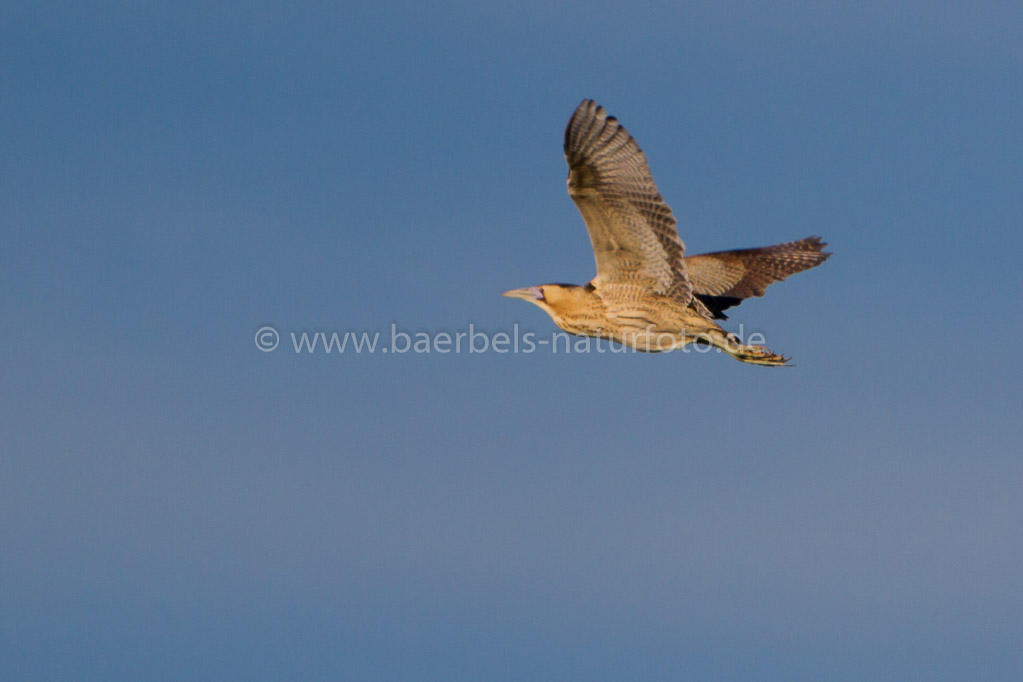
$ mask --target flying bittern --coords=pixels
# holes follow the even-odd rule
[[[829,257],[820,238],[813,237],[774,246],[685,256],[672,211],[657,190],[643,152],[625,128],[592,100],[582,101],[565,130],[564,149],[569,168],[568,191],[585,222],[595,254],[597,274],[587,285],[548,284],[508,291],[502,295],[524,299],[542,308],[561,329],[573,334],[609,339],[644,352],[670,351],[692,343],[711,344],[745,363],[778,366],[789,360],[760,345],[745,345],[713,320],[727,318],[723,311],[740,303],[745,298],[764,295],[767,286],[794,273],[814,267]]]

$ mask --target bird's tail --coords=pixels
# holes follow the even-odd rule
[[[752,364],[768,366],[785,366],[791,358],[773,353],[766,346],[750,344],[743,344],[738,337],[720,328],[715,328],[702,333],[695,337],[695,342],[699,344],[708,344],[718,348],[740,361]]]

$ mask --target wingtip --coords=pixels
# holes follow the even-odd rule
[[[823,260],[827,260],[834,252],[823,251],[828,245],[828,243],[822,239],[824,238],[817,236],[819,237],[815,237],[818,248],[820,253],[823,257]]]
[[[823,262],[829,258],[834,253],[823,251],[829,244],[820,236],[814,235],[801,240],[802,243],[811,249],[817,251],[822,257],[820,262]]]
[[[589,98],[585,98],[580,103],[573,114],[572,118],[573,120],[583,115],[599,115],[603,108],[597,104],[595,100]]]
[[[576,160],[573,150],[586,146],[583,141],[592,136],[595,130],[599,130],[603,128],[608,120],[614,121],[615,119],[608,117],[605,109],[592,99],[587,98],[582,101],[573,113],[565,129],[564,136],[564,149],[569,166]]]

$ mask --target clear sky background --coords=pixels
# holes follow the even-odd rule
[[[0,374],[0,675],[3,680],[1023,680],[1023,471],[1020,393],[1023,226],[1023,6],[1016,2],[706,3],[630,2],[268,3],[4,2],[0,14],[0,309],[3,323]],[[307,331],[511,331],[553,332],[543,312],[499,292],[549,281],[585,283],[594,273],[588,238],[566,191],[561,131],[582,98],[595,97],[639,139],[691,253],[824,236],[835,256],[735,310],[728,328],[759,332],[798,366],[780,371],[745,365],[717,353],[295,354],[288,333]],[[278,350],[261,353],[252,337],[265,324],[281,331]]]

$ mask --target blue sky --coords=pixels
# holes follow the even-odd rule
[[[5,325],[0,390],[0,678],[26,680],[479,680],[1018,680],[1023,674],[1023,470],[1019,397],[1023,174],[1022,11],[1017,3],[786,3],[596,3],[216,3],[38,2],[0,8],[0,308]],[[798,366],[783,371],[747,366],[715,353],[295,354],[290,332],[512,330],[549,335],[554,326],[537,308],[498,297],[507,288],[592,277],[592,256],[581,220],[565,192],[561,131],[582,98],[595,97],[639,139],[690,252],[766,245],[820,233],[835,254],[822,268],[796,276],[736,310],[728,327],[760,332]],[[282,335],[275,352],[259,352],[252,336],[268,324]]]

